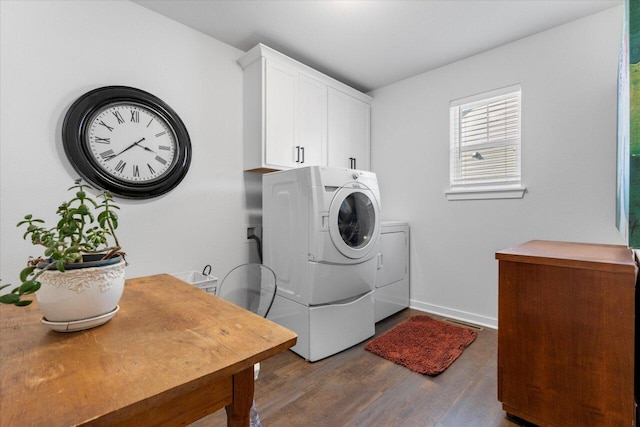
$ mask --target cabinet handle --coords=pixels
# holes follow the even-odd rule
[[[354,158],[353,157],[349,157],[349,168],[353,169],[353,162]]]
[[[300,147],[301,153],[301,159],[302,159],[300,163],[304,163],[305,161],[304,151],[304,147],[302,146]]]
[[[300,146],[296,146],[296,158],[295,162],[298,163],[300,163]]]
[[[355,157],[353,159],[353,169],[357,169],[357,161]]]

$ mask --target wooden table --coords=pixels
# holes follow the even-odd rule
[[[35,301],[31,306],[20,308],[0,304],[0,425],[4,427],[17,426],[65,426],[76,425],[101,426],[184,425],[225,407],[229,426],[248,426],[254,388],[253,365],[293,346],[296,341],[295,333],[168,275],[157,275],[127,280],[117,315],[107,323],[94,329],[69,333],[53,332],[40,323],[41,314]]]

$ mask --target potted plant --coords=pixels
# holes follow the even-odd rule
[[[74,191],[73,197],[59,206],[56,213],[60,217],[55,227],[47,228],[43,220],[27,215],[16,226],[26,228],[23,239],[30,239],[33,245],[45,247],[43,256],[34,259],[30,258],[27,265],[20,273],[20,285],[0,297],[0,303],[24,306],[33,302],[22,298],[34,292],[44,316],[42,322],[56,330],[79,330],[105,323],[117,312],[124,285],[124,256],[115,233],[118,225],[118,217],[115,211],[120,208],[113,202],[113,196],[105,191],[100,192],[96,202],[85,189],[92,188],[78,180],[68,191]],[[2,285],[0,290],[10,285]]]

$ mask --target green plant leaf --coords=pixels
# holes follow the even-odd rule
[[[68,253],[70,254],[66,254],[63,258],[64,263],[68,264],[78,262],[82,259],[82,255],[78,253]]]
[[[18,295],[10,293],[0,296],[0,303],[9,304],[13,304],[18,303],[20,299],[19,295]]]
[[[64,261],[61,259],[56,262],[56,267],[58,271],[63,272],[65,271],[64,266]]]
[[[30,280],[23,283],[20,287],[18,293],[21,295],[26,294],[30,294],[35,292],[39,289],[41,285],[40,282],[34,280]]]
[[[35,270],[36,266],[29,266],[25,268],[20,272],[20,281],[22,282],[26,282],[29,275],[31,275],[34,270]]]
[[[68,248],[64,251],[64,254],[76,253],[80,251],[80,248],[77,246],[72,246]]]
[[[20,300],[22,301],[15,302],[14,305],[19,306],[26,306],[32,303],[32,300]]]
[[[115,217],[112,217],[111,221],[112,221],[113,228],[116,229],[118,228],[118,220],[117,216],[113,216]]]

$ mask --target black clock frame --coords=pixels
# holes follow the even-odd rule
[[[140,199],[154,198],[167,193],[177,186],[183,179],[188,171],[191,161],[191,144],[189,135],[184,124],[176,112],[164,102],[152,94],[136,88],[124,86],[106,86],[87,92],[76,100],[68,109],[62,127],[62,137],[65,154],[76,171],[88,182],[97,187],[111,192],[116,195],[127,198]],[[152,109],[170,125],[175,134],[177,147],[174,162],[169,172],[157,180],[139,183],[120,180],[104,172],[97,164],[88,150],[88,145],[86,141],[86,128],[95,113],[106,106],[115,103],[137,103]]]

